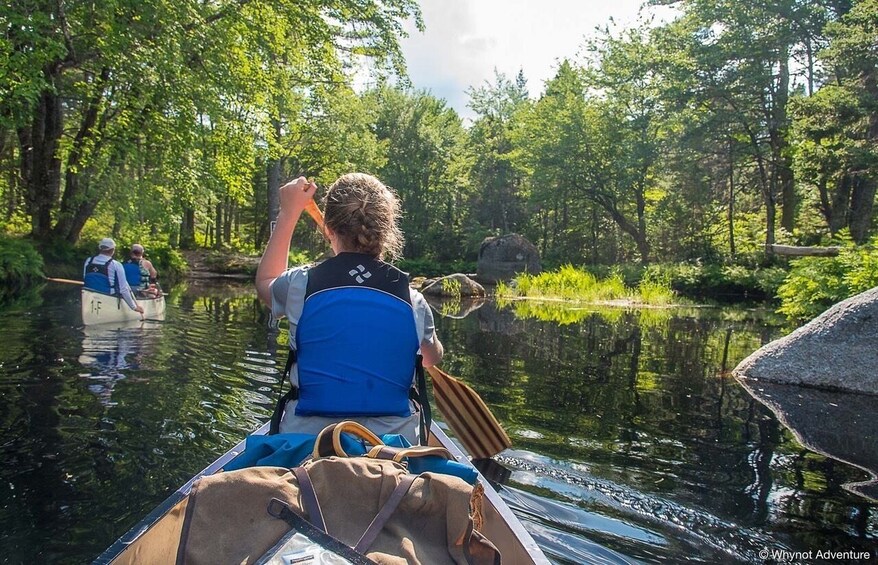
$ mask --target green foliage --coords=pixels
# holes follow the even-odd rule
[[[497,287],[496,294],[505,298],[520,297],[550,299],[597,303],[613,301],[622,301],[640,304],[661,305],[669,304],[674,298],[674,294],[669,285],[658,276],[644,277],[637,288],[627,287],[620,272],[615,272],[603,280],[599,280],[590,272],[570,265],[566,265],[557,270],[544,272],[536,275],[521,274],[516,277],[511,285],[502,284]]]
[[[216,0],[122,0],[109,4],[69,0],[60,8],[50,3],[11,3],[1,14],[8,30],[0,42],[0,226],[6,233],[35,234],[51,275],[76,277],[97,240],[111,234],[121,247],[138,240],[146,245],[164,278],[184,269],[176,247],[214,249],[212,269],[250,273],[269,235],[269,179],[305,174],[325,186],[342,173],[358,169],[376,174],[400,194],[407,245],[400,267],[414,275],[434,276],[475,271],[474,260],[484,237],[519,232],[537,245],[545,268],[587,264],[599,285],[568,273],[552,292],[606,294],[633,292],[660,303],[667,287],[692,297],[773,298],[786,271],[765,264],[764,245],[768,240],[809,246],[846,229],[862,242],[873,230],[878,156],[875,34],[878,0],[831,4],[786,0],[770,3],[679,1],[676,20],[658,26],[644,20],[628,30],[607,26],[585,41],[581,59],[559,62],[555,76],[530,91],[542,93],[531,100],[523,73],[512,79],[502,75],[468,92],[476,118],[468,127],[441,98],[384,80],[389,73],[404,74],[400,45],[406,19],[422,25],[415,0]],[[21,167],[30,142],[20,137],[46,121],[52,102],[64,106],[59,128],[40,141],[46,161]],[[291,262],[304,263],[327,248],[314,229],[297,229],[294,244],[303,252]],[[814,299],[818,305],[845,294],[831,265],[816,264],[827,297]],[[365,55],[376,86],[361,95],[353,87],[353,71]],[[853,289],[871,281],[865,259],[862,267],[842,267]],[[641,267],[658,259],[667,264]]]
[[[461,283],[459,280],[449,279],[443,279],[441,283],[444,295],[450,297],[454,301],[460,301],[461,297]]]
[[[30,284],[43,278],[43,259],[33,244],[29,241],[0,234],[0,285],[7,287],[19,287]]]
[[[403,259],[397,262],[397,266],[403,271],[408,273],[412,276],[423,276],[429,278],[443,276],[455,273],[460,273],[467,274],[476,272],[476,264],[471,261],[438,262],[428,259]]]
[[[878,285],[878,238],[873,238],[868,246],[858,246],[850,245],[843,248],[838,257],[806,257],[796,260],[788,276],[778,290],[778,295],[782,302],[778,311],[791,319],[802,321],[815,317],[837,302],[870,289]]]
[[[674,290],[688,296],[721,300],[761,299],[769,299],[775,296],[778,288],[787,275],[787,270],[779,266],[761,267],[742,265],[703,264],[683,263],[679,264],[658,264],[649,266],[644,273],[644,278],[657,277],[664,281]]]
[[[144,245],[146,250],[145,257],[149,259],[159,273],[160,280],[171,281],[177,280],[184,274],[188,267],[185,259],[178,249],[173,248],[169,245],[164,243],[155,243],[153,244],[140,242]]]

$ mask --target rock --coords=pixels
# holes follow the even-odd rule
[[[866,470],[871,479],[861,482],[843,484],[844,488],[878,502],[878,404],[873,397],[867,395],[826,391],[798,386],[743,380],[742,384],[752,396],[764,404],[774,412],[779,421],[789,429],[803,445],[814,451]]]
[[[541,272],[541,267],[539,253],[536,247],[521,235],[515,234],[504,235],[504,236],[488,238],[484,240],[480,247],[477,265],[477,275],[479,280],[494,283],[512,278],[519,273],[526,273],[535,274]]]
[[[426,300],[437,314],[443,317],[457,319],[461,319],[465,318],[483,306],[486,302],[486,298],[464,298],[460,299],[425,295]]]
[[[422,287],[421,292],[426,295],[451,297],[456,298],[477,298],[486,296],[486,291],[482,286],[463,274],[459,273],[455,273],[435,280],[426,284]]]
[[[878,300],[878,286],[837,304],[810,322],[785,337],[770,343],[755,352],[741,362],[734,370],[734,375],[738,378],[814,387],[828,390],[856,392],[878,395]]]

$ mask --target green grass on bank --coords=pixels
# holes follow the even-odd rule
[[[635,304],[661,306],[673,303],[676,297],[668,282],[655,276],[644,275],[636,286],[628,286],[620,272],[611,273],[608,277],[600,279],[590,272],[570,265],[565,265],[556,270],[544,272],[536,275],[524,274],[518,275],[509,285],[501,283],[497,286],[496,295],[502,298],[522,297],[544,299],[556,299],[586,303],[604,303],[618,301]]]

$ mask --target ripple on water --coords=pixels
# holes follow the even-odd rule
[[[627,555],[649,560],[659,556],[670,559],[683,554],[704,562],[723,560],[757,561],[759,550],[766,548],[789,549],[786,545],[755,530],[744,528],[696,508],[692,508],[597,477],[569,464],[527,452],[510,451],[497,459],[513,471],[510,482],[514,486],[503,489],[501,494],[516,512],[527,514],[530,522],[541,524],[542,528],[534,532],[535,538],[546,534],[550,539],[538,540],[540,545],[557,546],[563,539],[575,544],[583,537]],[[592,551],[579,547],[567,548],[575,552]],[[546,492],[553,494],[549,499]]]

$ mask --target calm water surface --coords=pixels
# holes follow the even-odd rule
[[[878,541],[878,506],[843,489],[842,484],[867,479],[863,471],[804,449],[767,409],[748,395],[728,374],[740,359],[784,332],[755,311],[728,309],[623,312],[488,303],[464,316],[455,305],[437,305],[439,331],[448,352],[444,368],[475,386],[510,433],[516,447],[497,458],[511,473],[501,493],[552,560],[561,563],[606,562],[761,562],[761,551],[870,551],[874,557]],[[265,312],[255,301],[252,286],[187,285],[171,289],[166,321],[87,329],[80,324],[78,288],[53,285],[0,310],[0,562],[87,563],[186,480],[268,418],[285,347],[268,328]]]

